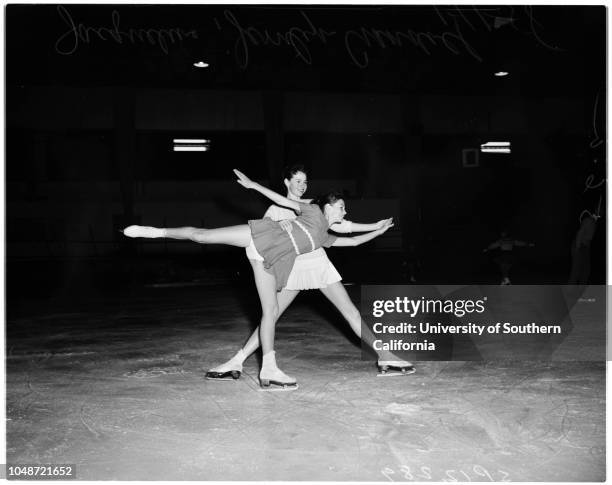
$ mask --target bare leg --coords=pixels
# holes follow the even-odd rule
[[[277,294],[278,313],[274,324],[293,301],[299,292],[299,290],[288,290],[284,288]],[[245,344],[242,348],[243,353],[245,354],[245,358],[252,354],[259,347],[260,343],[259,335],[260,327],[258,326],[253,332]],[[255,275],[265,271],[262,262],[253,260],[249,260],[253,269]]]
[[[246,247],[250,244],[251,238],[251,232],[247,224],[212,229],[208,229],[191,227],[167,228],[157,228],[146,226],[130,226],[124,230],[124,234],[129,237],[135,237],[156,238],[161,237],[182,240],[190,240],[202,244],[222,244],[242,247]]]
[[[361,316],[359,311],[353,303],[341,282],[337,282],[327,286],[326,288],[321,288],[320,290],[340,312],[349,324],[351,328],[358,337],[361,338],[361,332],[362,328],[361,323]]]
[[[337,282],[320,289],[323,294],[329,299],[340,312],[349,324],[354,333],[368,345],[372,350],[375,338],[371,331],[366,326],[362,326],[362,319],[359,311],[353,303],[341,282]],[[400,361],[397,357],[389,351],[375,351],[379,357],[379,361]],[[411,365],[408,361],[404,363]]]
[[[257,350],[260,345],[260,325],[252,333],[243,347],[228,361],[208,371],[207,376],[214,378],[222,378],[230,374],[235,378],[239,377],[243,369],[242,364],[251,354]],[[295,298],[300,290],[290,290],[284,289],[277,293],[278,311],[278,319]],[[258,275],[265,271],[262,261],[249,260],[253,269],[254,275]],[[261,278],[265,278],[264,274]]]
[[[295,386],[296,382],[294,378],[288,376],[278,369],[275,358],[274,346],[275,328],[275,324],[279,314],[276,289],[276,280],[274,276],[265,271],[255,271],[254,265],[254,276],[262,308],[262,317],[260,325],[260,339],[263,355],[263,359],[262,368],[260,372],[260,380],[262,387],[267,387],[271,384],[280,385],[290,385]]]
[[[266,353],[274,350],[274,342],[275,328],[274,324],[278,316],[278,305],[276,295],[276,282],[274,276],[264,271],[254,271],[254,277],[262,309],[262,316],[260,324],[260,340],[263,352]]]

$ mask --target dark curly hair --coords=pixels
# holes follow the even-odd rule
[[[339,200],[343,200],[344,198],[342,193],[335,191],[333,191],[317,197],[312,200],[310,204],[317,204],[320,208],[322,212],[326,204],[332,205]]]
[[[286,166],[283,171],[283,179],[291,180],[291,178],[299,172],[301,172],[308,176],[308,171],[304,165],[302,164],[294,164],[290,166]]]

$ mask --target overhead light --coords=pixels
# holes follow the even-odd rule
[[[205,152],[209,150],[209,146],[196,146],[198,145],[188,146],[189,145],[182,146],[178,145],[180,146],[175,146],[173,147],[173,151],[178,152]]]
[[[182,139],[173,139],[174,146],[173,147],[173,151],[178,152],[205,152],[209,150],[211,141],[210,139],[190,139],[184,138]]]
[[[210,139],[173,139],[173,143],[178,144],[206,144],[210,143]]]
[[[494,75],[497,77],[505,77],[509,75],[509,73],[505,71],[499,71],[494,73]]]
[[[209,64],[202,61],[201,61],[194,63],[193,66],[199,68],[204,68],[209,67]]]
[[[488,142],[480,145],[481,152],[486,153],[502,153],[507,154],[511,153],[511,142]]]

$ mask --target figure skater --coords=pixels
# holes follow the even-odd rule
[[[277,294],[279,318],[302,290],[319,289],[341,313],[357,336],[361,338],[362,319],[359,311],[350,298],[341,280],[341,276],[328,258],[324,249],[320,248],[311,252],[299,255],[296,259],[285,287]],[[240,377],[244,362],[260,345],[259,328],[256,328],[242,348],[228,361],[207,371],[206,377],[210,379],[236,379]],[[287,191],[287,198],[298,202],[309,203],[311,199],[302,199],[308,184],[307,172],[303,165],[293,165],[284,171],[284,181]],[[380,229],[393,220],[387,219],[371,224],[359,224],[344,219],[331,225],[330,230],[339,233],[364,232]],[[394,371],[411,374],[414,370],[411,362],[401,361],[390,355],[386,355],[377,361],[380,372]],[[287,230],[292,230],[291,220],[296,218],[296,213],[287,208],[271,205],[263,216],[279,222]],[[247,256],[255,274],[265,271],[263,261],[257,259],[247,248]]]
[[[250,220],[248,224],[212,229],[190,227],[170,228],[161,228],[133,225],[124,229],[124,234],[129,237],[164,238],[193,241],[202,244],[222,244],[247,248],[250,254],[250,258],[262,261],[265,271],[254,273],[256,283],[262,307],[262,316],[260,326],[260,338],[263,354],[263,361],[260,373],[260,383],[263,388],[267,388],[271,385],[296,387],[296,381],[282,372],[276,365],[274,350],[274,339],[275,325],[279,312],[276,292],[285,287],[297,255],[313,251],[321,247],[340,246],[357,246],[369,241],[382,234],[394,225],[389,219],[380,228],[369,233],[351,237],[337,237],[326,232],[332,225],[342,221],[346,213],[344,202],[340,196],[331,193],[317,201],[317,204],[307,204],[291,200],[251,180],[238,170],[234,170],[239,184],[248,189],[254,189],[267,197],[277,204],[288,207],[300,215],[292,222],[294,231],[286,231],[278,223],[270,219]],[[372,347],[373,336],[369,335],[364,340]]]
[[[535,243],[529,243],[511,238],[507,230],[502,230],[500,239],[492,243],[482,251],[486,253],[491,250],[498,249],[499,253],[495,260],[500,269],[502,277],[500,285],[511,285],[511,281],[509,277],[510,270],[516,261],[515,255],[513,252],[514,247],[534,247]]]

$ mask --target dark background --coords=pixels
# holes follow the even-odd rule
[[[126,240],[117,230],[128,224],[218,226],[240,223],[262,216],[268,201],[236,185],[230,169],[236,167],[279,190],[283,165],[302,162],[310,168],[310,195],[333,188],[345,191],[349,220],[370,222],[393,214],[398,223],[395,229],[373,243],[354,249],[331,249],[328,253],[347,282],[391,284],[407,282],[406,263],[418,261],[417,280],[422,283],[499,283],[497,268],[482,251],[506,227],[515,238],[537,243],[534,249],[517,250],[519,261],[512,276],[515,284],[566,283],[570,266],[570,246],[585,210],[596,213],[605,207],[605,145],[605,7],[399,7],[237,6],[11,5],[6,8],[6,161],[7,287],[9,303],[27,296],[72,298],[79,293],[123,292],[147,284],[251,282],[250,268],[241,250],[172,242]],[[605,283],[605,215],[600,219],[593,243],[591,283]],[[461,152],[498,139],[512,142],[511,155],[479,154],[478,167],[463,167]],[[210,152],[173,153],[173,137],[210,138]],[[206,70],[192,67],[199,60],[211,64]],[[500,79],[492,74],[501,69],[511,74]]]

